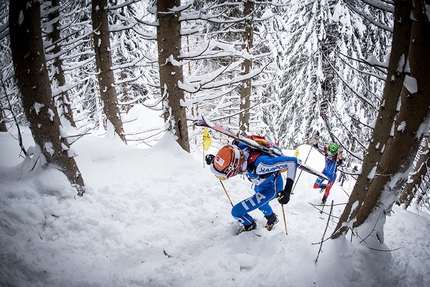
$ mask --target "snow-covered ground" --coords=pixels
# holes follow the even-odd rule
[[[31,166],[20,157],[18,144],[9,133],[0,133],[0,286],[223,286],[417,286],[430,286],[430,215],[411,209],[406,211],[396,206],[385,226],[385,242],[378,251],[367,248],[366,243],[351,239],[351,235],[334,240],[323,241],[322,252],[315,264],[321,240],[326,239],[333,230],[336,222],[330,222],[324,238],[328,215],[321,215],[310,203],[319,203],[322,195],[311,186],[316,177],[302,172],[298,180],[290,203],[284,207],[288,232],[286,236],[280,205],[274,200],[271,205],[281,220],[270,233],[264,229],[265,221],[260,211],[251,212],[259,225],[257,231],[233,235],[239,226],[230,215],[231,205],[218,179],[203,167],[201,149],[195,147],[192,154],[185,153],[175,142],[171,135],[165,135],[155,147],[145,149],[128,146],[110,137],[85,136],[72,147],[79,154],[76,159],[85,181],[87,190],[83,197],[78,197],[63,174],[54,169],[28,171]],[[252,194],[251,183],[239,176],[223,183],[234,204]],[[344,183],[343,190],[337,181],[328,199],[336,204],[345,203],[355,181],[351,179]],[[306,163],[318,169],[323,168],[323,158],[313,151]],[[24,130],[24,144],[29,147],[32,141],[28,130]],[[341,214],[343,205],[336,205],[333,211],[335,217]],[[305,158],[310,147],[301,146],[300,157]]]

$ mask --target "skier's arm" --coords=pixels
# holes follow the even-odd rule
[[[262,175],[260,174],[265,174],[283,170],[287,169],[287,177],[294,181],[295,177],[296,171],[298,164],[296,157],[282,156],[272,158],[272,157],[266,155],[262,155],[257,159],[256,164],[256,173]]]
[[[313,146],[315,149],[323,155],[325,154],[325,146],[319,143],[318,139],[316,139],[318,138],[314,139]]]
[[[256,162],[256,174],[262,174],[270,172],[275,172],[287,169],[286,173],[287,177],[285,187],[284,189],[278,192],[278,202],[281,204],[286,204],[289,202],[292,189],[298,164],[296,157],[281,156],[273,158],[263,155],[258,158]]]

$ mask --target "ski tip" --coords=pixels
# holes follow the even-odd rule
[[[194,126],[205,126],[207,125],[206,121],[202,118],[203,119],[194,120],[193,123]]]

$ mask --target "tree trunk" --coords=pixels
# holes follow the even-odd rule
[[[239,128],[241,133],[245,135],[249,131],[250,117],[250,112],[251,92],[251,88],[252,82],[250,78],[242,81],[240,88],[240,105]],[[253,46],[253,19],[252,15],[254,12],[254,1],[246,1],[244,9],[244,17],[248,17],[245,21],[243,37],[243,45],[242,50],[249,54]],[[242,75],[247,76],[252,68],[252,60],[246,58],[242,64]]]
[[[94,48],[96,56],[96,64],[98,80],[101,98],[103,103],[103,110],[107,118],[107,120],[111,122],[115,131],[121,139],[122,141],[126,143],[126,139],[124,134],[122,122],[118,105],[118,101],[115,86],[114,75],[111,69],[112,65],[112,60],[110,50],[110,45],[108,19],[107,0],[92,0],[92,19]]]
[[[58,8],[60,5],[59,0],[52,0],[51,5],[52,8],[58,7],[53,11],[48,16],[49,21],[55,21],[52,25],[52,31],[48,34],[48,38],[52,40],[54,47],[51,52],[53,55],[61,53],[61,48],[58,42],[60,39],[59,16],[59,12]],[[67,91],[63,91],[54,99],[60,112],[61,112],[60,117],[62,116],[69,121],[72,126],[76,127],[69,98]],[[54,78],[57,82],[58,88],[65,87],[66,83],[64,72],[62,66],[62,61],[59,55],[54,59]]]
[[[7,131],[6,121],[6,117],[4,117],[4,113],[2,108],[0,104],[0,132],[7,132],[8,130]]]
[[[369,187],[374,179],[374,170],[380,162],[385,148],[385,144],[388,140],[393,123],[405,75],[406,62],[403,55],[408,55],[411,29],[412,24],[409,18],[411,11],[411,1],[402,1],[398,0],[395,7],[394,18],[393,41],[388,70],[382,101],[383,104],[380,106],[374,130],[372,139],[368,147],[366,155],[363,162],[361,175],[358,178],[350,197],[349,201],[342,214],[336,228],[334,238],[339,236],[348,229],[344,224],[355,218],[366,199]],[[401,63],[400,67],[397,66]]]
[[[60,120],[52,98],[52,93],[47,70],[41,31],[40,4],[38,1],[21,1],[10,1],[9,20],[11,49],[15,72],[22,97],[22,104],[26,117],[30,124],[30,128],[36,145],[45,157],[47,163],[53,164],[58,167],[64,172],[68,179],[78,190],[78,196],[83,194],[84,181],[73,157],[69,156],[69,145],[66,139],[62,138],[60,132]]]
[[[391,135],[385,146],[382,146],[382,158],[374,166],[371,173],[363,173],[360,177],[365,176],[373,179],[370,184],[364,201],[358,205],[349,218],[354,220],[352,227],[360,226],[366,221],[373,221],[374,225],[378,222],[379,226],[383,226],[386,214],[391,210],[392,205],[396,200],[401,191],[401,187],[407,177],[423,136],[429,130],[428,122],[430,99],[430,85],[428,68],[430,64],[430,56],[427,51],[430,44],[429,26],[425,19],[426,15],[422,13],[423,9],[422,1],[414,1],[413,18],[408,56],[410,71],[410,76],[405,76],[404,84],[401,93],[400,110],[394,120],[394,125],[390,125]],[[389,70],[391,74],[398,69],[399,60],[393,65],[390,58]],[[396,10],[400,8],[408,10],[401,1],[396,1]],[[336,229],[337,235],[342,231],[343,222],[340,221]],[[376,231],[379,242],[384,242],[383,233]],[[410,19],[410,13],[405,12],[405,17],[400,19],[396,17],[395,24],[399,20]],[[355,197],[351,196],[348,205],[356,204]],[[398,44],[399,40],[393,42],[393,53]],[[377,130],[375,125],[374,135],[376,136]],[[409,0],[406,7],[411,7]],[[393,79],[389,74],[387,80]],[[358,188],[356,184],[352,193]]]
[[[430,156],[429,151],[430,153],[429,146],[430,144],[428,136],[426,142],[422,150],[419,159],[417,162],[415,169],[409,181],[405,186],[399,199],[399,202],[404,204],[404,208],[407,209],[410,205],[412,201],[420,187],[428,171],[428,167],[430,164]]]
[[[188,135],[188,128],[186,114],[186,108],[180,105],[184,98],[184,91],[178,87],[179,82],[183,82],[183,73],[182,66],[178,64],[178,58],[181,48],[181,37],[180,32],[181,26],[179,20],[180,12],[171,11],[172,7],[180,7],[180,0],[161,0],[157,2],[157,12],[159,23],[157,30],[158,58],[159,66],[161,95],[166,100],[163,100],[164,119],[167,124],[167,129],[175,135],[177,141],[183,149],[189,152],[190,150]]]

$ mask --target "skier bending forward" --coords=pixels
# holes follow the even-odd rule
[[[259,151],[252,151],[246,146],[240,142],[222,147],[215,156],[211,155],[206,155],[206,162],[210,167],[212,173],[220,179],[225,180],[239,174],[245,173],[246,177],[254,184],[254,195],[241,201],[233,206],[231,213],[233,217],[243,225],[242,231],[249,231],[256,228],[256,222],[248,213],[258,208],[264,215],[267,220],[265,227],[269,232],[278,221],[277,217],[269,204],[270,201],[276,198],[280,204],[287,204],[290,199],[290,195],[298,165],[296,157],[282,156],[272,157]],[[283,178],[280,171],[286,171],[287,178],[285,188]]]

